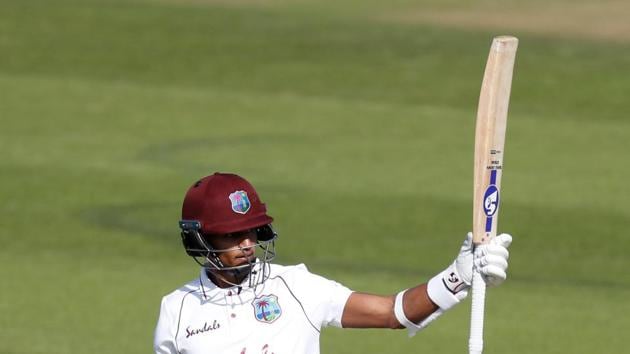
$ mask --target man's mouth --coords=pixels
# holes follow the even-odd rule
[[[235,258],[238,260],[242,260],[246,261],[243,263],[252,262],[255,260],[255,256],[254,253],[250,253],[252,254],[246,254],[240,255]]]

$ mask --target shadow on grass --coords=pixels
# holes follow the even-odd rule
[[[279,263],[305,263],[323,272],[336,271],[388,275],[431,275],[437,265],[446,264],[455,254],[464,233],[460,230],[463,223],[452,221],[469,219],[469,205],[450,201],[416,197],[399,198],[393,203],[388,197],[343,195],[343,202],[354,208],[330,208],[329,200],[339,200],[340,196],[323,195],[315,192],[294,192],[291,202],[280,202],[274,206],[276,221],[280,236],[277,246],[279,251]],[[629,264],[627,257],[630,241],[624,234],[630,225],[628,217],[599,210],[548,208],[504,204],[505,211],[501,217],[502,229],[510,231],[516,237],[512,249],[510,274],[512,281],[612,288],[630,288],[630,279],[626,270]],[[179,239],[178,223],[180,203],[146,203],[100,206],[78,212],[84,222],[97,227],[170,244]],[[295,198],[301,199],[300,208],[295,208]]]

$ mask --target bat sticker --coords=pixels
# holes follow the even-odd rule
[[[490,185],[486,190],[484,197],[484,211],[487,217],[491,217],[495,214],[498,208],[499,198],[499,191],[495,185]]]
[[[499,190],[495,185],[497,177],[497,170],[492,170],[490,178],[490,184],[486,190],[484,194],[484,203],[483,208],[485,213],[487,217],[486,220],[485,231],[490,233],[492,226],[492,221],[493,215],[497,212],[499,205]]]

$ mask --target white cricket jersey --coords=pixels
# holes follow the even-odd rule
[[[269,279],[255,289],[234,287],[230,288],[219,288],[208,278],[203,268],[199,277],[163,298],[154,341],[154,349],[157,354],[308,354],[318,354],[320,329],[329,325],[341,327],[341,318],[346,302],[352,291],[340,284],[309,272],[305,265],[283,266],[271,264]]]

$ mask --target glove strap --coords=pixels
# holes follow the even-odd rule
[[[451,266],[431,279],[428,283],[427,290],[429,298],[444,311],[448,310],[460,302],[468,293],[462,290],[466,290],[468,286],[461,278],[455,267],[455,262]]]

